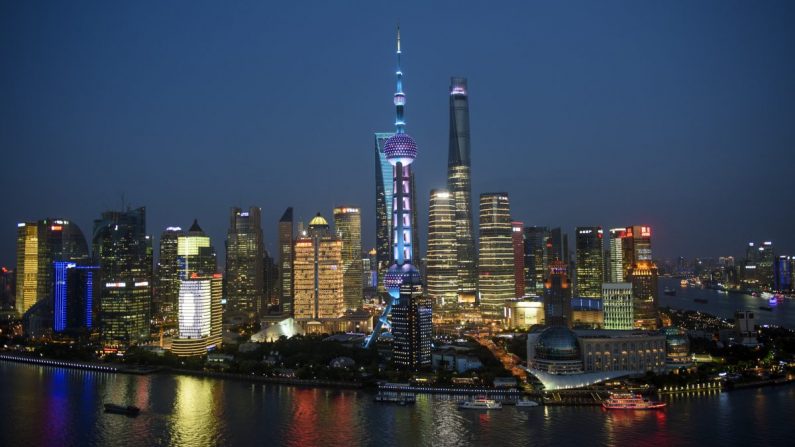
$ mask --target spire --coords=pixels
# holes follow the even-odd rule
[[[397,35],[396,42],[397,48],[396,52],[397,60],[397,68],[396,72],[397,80],[397,88],[394,97],[394,103],[396,107],[396,119],[395,123],[396,127],[396,133],[401,134],[405,132],[404,110],[405,100],[405,94],[403,93],[402,80],[402,72],[400,66],[401,45],[400,44],[400,29],[398,24],[397,29]]]

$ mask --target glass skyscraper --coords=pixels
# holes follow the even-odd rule
[[[442,307],[456,306],[458,291],[458,277],[456,241],[455,208],[451,194],[445,189],[435,189],[431,191],[430,198],[428,225],[427,268],[427,291],[434,303]]]
[[[203,231],[195,219],[186,236],[181,234],[178,238],[178,273],[181,280],[192,278],[194,275],[201,276],[210,276],[216,273],[217,267],[216,258],[216,254],[209,237]]]
[[[480,307],[483,318],[489,320],[502,320],[504,313],[504,308],[506,301],[515,297],[514,262],[514,257],[509,199],[507,193],[482,193],[480,197],[480,213],[479,262],[478,266]]]
[[[336,233],[342,242],[342,260],[344,304],[346,309],[353,310],[361,308],[363,303],[363,273],[361,227],[361,213],[359,208],[347,206],[339,206],[334,209],[334,221]]]
[[[261,225],[261,210],[257,207],[250,207],[248,212],[234,206],[230,214],[230,226],[227,234],[226,245],[226,284],[225,296],[227,300],[227,310],[244,313],[252,318],[258,311],[264,297],[264,249]]]
[[[603,231],[601,227],[577,227],[575,232],[576,238],[575,242],[576,258],[576,293],[577,297],[588,298],[601,298],[602,290],[602,283],[604,282],[603,239]]]
[[[514,258],[514,265],[515,298],[520,298],[524,296],[526,287],[525,280],[524,249],[524,243],[523,222],[512,222],[512,242]]]
[[[476,295],[477,285],[477,258],[473,233],[473,222],[471,198],[471,171],[468,90],[466,78],[453,77],[450,84],[449,97],[450,118],[449,137],[448,172],[448,183],[447,188],[453,196],[456,216],[456,223],[458,275],[458,294],[470,297]]]
[[[345,311],[343,291],[342,250],[343,242],[330,232],[328,222],[318,213],[310,222],[307,230],[296,239],[294,253],[294,316],[296,320],[315,321],[340,318]]]
[[[288,207],[283,214],[278,224],[279,261],[278,262],[279,282],[278,286],[279,292],[279,304],[284,315],[292,316],[293,310],[292,306],[293,298],[293,271],[294,249],[294,232],[293,207]]]
[[[549,236],[549,232],[547,227],[537,226],[530,226],[524,228],[524,263],[526,291],[533,294],[542,295],[544,288],[544,283],[548,270],[548,248],[547,243]]]
[[[156,281],[153,299],[153,311],[156,318],[176,322],[180,284],[178,254],[178,239],[185,234],[180,227],[168,227],[161,233],[159,245],[159,256],[157,264]]]
[[[622,283],[624,279],[623,244],[623,240],[625,233],[625,228],[614,228],[609,230],[609,272],[607,276],[610,283]]]

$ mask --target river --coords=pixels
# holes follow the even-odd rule
[[[790,385],[703,395],[672,397],[667,410],[646,412],[607,412],[598,407],[552,407],[518,408],[507,406],[501,410],[486,412],[457,409],[455,402],[440,396],[421,395],[413,408],[375,403],[371,392],[360,390],[313,389],[164,374],[141,376],[87,371],[0,361],[0,446],[140,446],[277,445],[298,446],[485,445],[502,446],[557,445],[787,445],[793,435],[792,417],[795,412],[795,386]],[[138,405],[143,411],[137,418],[103,413],[104,402]]]

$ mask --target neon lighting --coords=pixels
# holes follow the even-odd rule
[[[51,230],[54,231],[62,231],[62,226],[58,225],[53,225],[52,227],[51,225]]]
[[[105,286],[107,288],[122,288],[126,287],[126,283],[124,282],[118,282],[114,283],[106,283]]]
[[[75,267],[75,263],[62,262],[58,261],[54,262],[55,274],[55,289],[54,293],[55,297],[54,308],[54,331],[60,332],[66,329],[67,321],[67,269]]]
[[[93,272],[89,271],[86,274],[86,294],[85,299],[86,307],[85,311],[86,311],[85,319],[87,328],[90,329],[93,327]]]
[[[144,281],[140,282],[135,282],[134,285],[136,287],[142,287],[147,286],[149,285],[148,281]]]

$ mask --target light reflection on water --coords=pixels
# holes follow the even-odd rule
[[[161,445],[262,445],[323,446],[467,445],[694,445],[709,440],[711,444],[788,444],[795,407],[795,385],[713,394],[665,396],[670,405],[663,411],[631,412],[607,412],[598,407],[555,407],[521,408],[506,406],[500,411],[461,411],[454,399],[423,395],[418,397],[416,405],[404,407],[373,402],[373,394],[364,391],[296,388],[170,375],[133,376],[0,362],[0,429],[0,445],[156,446]],[[136,418],[103,413],[103,402],[140,405],[143,414]]]

